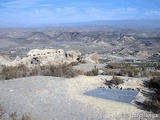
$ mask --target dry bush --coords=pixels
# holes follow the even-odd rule
[[[31,117],[27,115],[24,114],[20,119],[19,117],[18,119],[17,114],[18,113],[14,112],[10,114],[6,113],[6,112],[0,104],[0,120],[2,119],[3,120],[31,120]],[[9,119],[7,118],[2,118],[2,114],[3,116],[4,114],[8,114],[9,115]]]
[[[160,76],[160,72],[154,71],[156,72],[150,72],[148,73],[148,77]]]
[[[125,65],[121,68],[120,72],[121,76],[124,76],[133,77],[137,75],[139,71],[137,70],[133,67],[129,65]]]
[[[160,90],[160,77],[153,77],[148,83],[149,87],[152,88],[159,90]]]
[[[115,69],[120,69],[121,67],[121,65],[117,63],[109,63],[106,67],[106,68]]]
[[[114,77],[113,75],[112,81],[111,79],[110,83],[116,85],[123,84],[125,82],[123,80],[117,77]]]
[[[119,76],[123,76],[134,77],[135,76],[135,72],[131,70],[123,69],[121,69],[119,73]]]
[[[93,70],[86,73],[84,74],[87,76],[97,76],[98,74],[98,68],[96,68],[96,65]]]
[[[1,79],[5,79],[6,80],[16,78],[30,76],[40,75],[49,76],[64,77],[68,78],[77,76],[78,75],[82,74],[82,72],[77,70],[73,70],[72,67],[72,65],[68,65],[65,64],[57,66],[51,65],[41,66],[39,65],[38,67],[38,65],[32,68],[29,68],[23,65],[15,66],[4,66],[1,73],[0,74]]]
[[[120,69],[99,69],[104,71],[104,73],[102,74],[106,75],[119,76],[121,76],[120,71]]]
[[[79,64],[79,62],[72,62],[72,63],[68,65],[70,66],[75,66]]]
[[[149,96],[148,99],[145,100],[144,103],[140,103],[140,104],[142,107],[142,109],[154,112],[155,113],[160,113],[160,77],[153,77],[150,81],[146,82],[145,83],[146,87],[147,87],[153,92],[148,93]]]
[[[106,79],[105,84],[108,85],[116,85],[123,84],[125,82],[123,80],[118,77],[113,76],[112,80],[108,81]]]
[[[149,77],[152,78],[153,77],[160,76],[160,72],[155,70],[155,71],[150,72],[152,71],[145,71],[147,70],[143,71],[143,74],[141,74],[145,77]]]
[[[21,119],[22,120],[31,120],[30,116],[26,115],[23,115]]]
[[[126,76],[130,77],[137,76],[139,72],[138,70],[137,70],[133,67],[128,64],[123,65],[116,63],[109,63],[106,68],[108,68],[104,71],[106,71],[106,75],[113,75],[122,76]]]
[[[5,112],[4,109],[0,104],[0,120],[2,116]]]
[[[30,75],[30,71],[27,67],[23,65],[18,65],[20,66],[3,66],[1,73],[0,72],[1,79],[5,79],[6,80],[16,78],[29,76]]]
[[[56,66],[52,65],[40,66],[36,69],[34,69],[32,70],[37,72],[34,72],[40,75],[49,76],[64,77],[69,78],[77,76],[83,74],[80,70],[76,70],[72,69],[72,65],[73,66],[77,64],[76,62],[74,63],[68,64],[64,64]]]
[[[13,114],[12,112],[9,116],[9,120],[31,120],[31,117],[27,115],[23,115],[22,118],[18,118],[17,115],[17,113],[15,111]]]
[[[143,105],[144,108],[142,108],[148,111],[151,111],[155,113],[160,113],[160,101],[157,99],[153,99],[153,98],[149,100],[145,100],[143,104]]]
[[[159,114],[160,112],[160,92],[156,93],[158,92],[156,92],[148,94],[150,95],[148,99],[146,99],[143,103],[139,102],[136,102],[139,106],[141,109],[153,112],[154,113]]]
[[[53,66],[54,65],[48,66],[41,66],[40,69],[39,75],[40,73],[40,75],[49,76],[64,77],[68,78],[77,76],[77,75],[81,74],[81,72],[77,70],[73,70],[71,66],[69,65],[67,65],[63,64],[65,65]]]
[[[17,114],[18,113],[14,112],[10,114],[9,117],[11,120],[17,120]]]

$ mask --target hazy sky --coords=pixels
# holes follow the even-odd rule
[[[83,22],[85,21],[106,20],[112,20],[133,19],[160,19],[160,0],[0,0],[0,26],[6,27],[33,26],[45,25],[63,23]]]

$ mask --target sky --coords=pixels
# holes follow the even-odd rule
[[[137,19],[160,19],[160,0],[0,0],[0,27],[26,27],[30,26],[31,27],[52,25],[66,23],[71,23],[84,22],[102,20],[116,20]]]

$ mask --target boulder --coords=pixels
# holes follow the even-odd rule
[[[18,56],[17,56],[14,61],[20,61],[22,59]]]
[[[99,60],[98,53],[92,53],[94,54],[85,55],[84,60],[87,64],[88,63],[99,64]]]
[[[106,73],[102,70],[98,70],[98,74],[100,75],[104,75]]]
[[[10,56],[4,55],[2,56],[0,56],[0,65],[9,65],[11,61],[9,57]]]
[[[60,55],[64,55],[65,54],[64,50],[60,49],[59,49],[55,52],[58,53]]]
[[[76,62],[76,61],[80,62],[81,61],[81,57],[82,55],[80,51],[76,50],[75,51],[71,50],[73,51],[67,51],[65,55],[65,56],[67,59],[71,59]]]

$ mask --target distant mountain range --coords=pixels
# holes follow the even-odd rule
[[[88,25],[89,26],[100,25],[104,25],[114,27],[129,27],[133,28],[138,27],[144,27],[148,28],[147,27],[151,28],[155,28],[160,27],[160,19],[158,20],[157,20],[149,19],[151,20],[147,19],[149,20],[145,19],[140,19],[142,20],[100,20],[96,21],[84,22],[72,23],[68,23],[58,24],[54,26],[84,26]]]
[[[89,27],[99,28],[97,27],[106,28],[126,28],[124,29],[129,28],[156,28],[160,29],[160,19],[141,19],[137,20],[101,20],[93,21],[83,22],[67,23],[51,24],[50,23],[35,25],[31,25],[27,24],[22,26],[16,26],[17,29],[18,28],[47,28],[58,27],[56,28],[63,27],[76,27],[80,28]],[[9,26],[0,26],[0,28],[16,28],[11,25],[7,25]]]
[[[117,28],[138,28],[136,27],[143,28],[159,28],[160,26],[160,18],[159,20],[147,19],[149,20],[145,19],[140,19],[142,20],[101,20],[93,21],[83,22],[67,23],[51,24],[42,24],[39,26],[37,27],[74,27],[72,26],[81,27],[87,27],[85,26],[90,27],[101,26]]]

